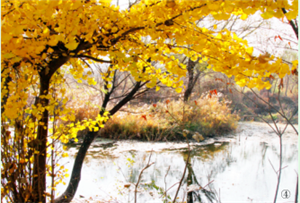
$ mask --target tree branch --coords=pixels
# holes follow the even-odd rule
[[[112,61],[109,61],[101,59],[96,58],[88,55],[84,55],[80,54],[80,55],[73,56],[72,58],[83,58],[81,57],[86,58],[99,62],[104,63],[112,63]]]
[[[147,164],[141,171],[139,175],[137,183],[135,184],[134,199],[135,199],[134,202],[136,203],[137,201],[137,190],[139,183],[140,183],[143,172],[152,165],[154,164],[154,162],[150,163],[151,158],[152,154],[152,151],[149,157],[148,163]]]
[[[295,23],[291,20],[290,19],[289,23],[291,26],[293,30],[294,31],[297,38],[298,40],[298,27],[296,27]],[[285,8],[282,8],[283,13],[286,14],[287,12]]]

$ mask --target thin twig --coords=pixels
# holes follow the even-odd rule
[[[282,159],[282,135],[280,135],[279,138],[280,149],[279,156],[279,167],[277,183],[275,195],[274,199],[274,203],[276,203],[278,193],[279,189],[281,175]]]
[[[275,131],[273,128],[273,130],[279,137],[281,135],[280,130],[279,130],[275,120],[273,116],[270,111],[268,112],[276,129]]]
[[[287,117],[278,110],[272,106],[269,102],[266,101],[262,98],[250,88],[250,89],[255,95],[255,96],[265,103],[271,108],[273,109],[283,117],[293,128],[297,135],[298,135],[298,131],[296,129]]]
[[[277,176],[277,172],[274,167],[269,158],[268,160],[271,165],[273,169]]]
[[[165,195],[166,199],[165,197],[167,203],[167,193],[166,192],[167,192],[166,188],[167,190],[167,185],[166,178],[170,169],[170,165],[167,170],[166,174],[164,178],[165,187]]]
[[[211,181],[205,185],[202,189],[203,189],[207,186],[213,182],[215,181],[213,180]]]
[[[149,157],[148,163],[147,164],[141,171],[139,175],[137,183],[135,185],[135,189],[134,196],[135,200],[134,202],[136,203],[137,201],[137,189],[139,184],[141,180],[142,175],[145,170],[155,163],[155,162],[150,163],[151,158],[153,150],[152,152],[151,150],[151,153]]]
[[[278,170],[277,173],[279,172],[285,168],[289,167],[287,166],[289,165],[285,166]]]
[[[178,182],[174,184],[163,193],[160,197],[161,199],[167,192],[168,191],[173,187],[178,184],[180,183]]]

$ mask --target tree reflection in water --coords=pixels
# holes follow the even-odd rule
[[[212,169],[208,175],[207,173],[207,178],[208,182],[206,183],[203,182],[203,180],[201,184],[201,178],[199,181],[194,171],[192,164],[192,159],[195,158],[200,155],[201,157],[206,159],[213,158],[214,154],[220,151],[225,149],[228,144],[224,142],[219,144],[218,143],[219,147],[215,147],[215,144],[212,144],[205,146],[206,150],[204,151],[203,149],[197,150],[193,150],[189,159],[187,166],[187,176],[186,180],[187,190],[187,203],[195,203],[218,202],[217,197],[217,192],[214,187],[213,182],[215,180],[211,180],[211,178],[214,172],[212,171],[220,171]],[[222,170],[220,172],[225,170],[225,166],[230,164],[228,157],[227,158],[226,156],[226,165],[218,165],[217,168]],[[186,153],[183,153],[183,157],[187,158]],[[205,155],[207,156],[203,156],[203,153],[207,154]],[[227,152],[228,148],[224,151]],[[227,153],[229,157],[230,153]]]
[[[209,203],[218,203],[219,199],[223,202],[245,202],[250,200],[267,202],[273,199],[276,182],[275,174],[270,162],[274,165],[278,164],[278,140],[265,124],[257,123],[242,123],[236,136],[214,139],[215,144],[201,143],[191,143],[191,151],[189,163],[186,170],[185,179],[178,195],[180,201]],[[151,159],[155,164],[145,171],[139,190],[138,202],[164,202],[166,198],[161,193],[172,187],[167,193],[172,199],[175,195],[176,185],[182,176],[188,152],[186,143],[162,142],[118,141],[113,147],[104,149],[97,145],[90,150],[84,162],[81,187],[78,188],[77,197],[81,195],[96,198],[95,194],[108,199],[107,193],[116,190],[116,182],[124,196],[111,192],[111,196],[117,198],[119,202],[128,202],[128,196],[132,199],[133,187],[129,191],[123,187],[129,182],[136,182],[140,170],[144,167],[151,150],[155,149]],[[291,192],[291,197],[295,195],[296,175],[294,170],[298,171],[298,159],[297,136],[289,132],[285,136],[283,144],[283,166],[288,166],[283,169],[281,189],[288,188]],[[73,155],[61,161],[71,163],[64,166],[68,168],[72,166]],[[134,164],[130,167],[126,166],[127,158],[134,159]],[[58,187],[58,192],[65,189]],[[166,178],[167,170],[171,167]],[[77,151],[70,148],[70,151]]]

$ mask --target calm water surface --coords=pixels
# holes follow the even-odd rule
[[[183,185],[179,193],[179,201],[186,200],[187,190],[195,190],[193,198],[201,198],[202,202],[212,202],[232,203],[239,202],[273,202],[277,181],[275,170],[279,169],[279,139],[266,124],[254,122],[239,123],[237,131],[233,134],[213,139],[209,139],[201,143],[191,142],[190,163],[187,168]],[[136,183],[140,172],[146,165],[151,154],[150,163],[155,163],[144,171],[140,185],[137,202],[163,202],[162,192],[179,182],[184,170],[188,152],[186,142],[156,142],[122,141],[115,142],[112,146],[104,147],[100,145],[110,141],[102,140],[94,142],[87,155],[84,162],[80,184],[73,202],[105,202],[134,202],[134,184],[129,187],[130,183]],[[279,193],[278,202],[294,202],[298,165],[298,150],[297,146],[298,137],[290,127],[283,137],[283,166],[280,191],[286,189],[290,191],[291,197],[284,200]],[[72,146],[69,150],[70,157],[61,161],[71,172],[77,148]],[[176,185],[166,193],[173,199],[178,186]],[[57,192],[63,192],[66,186],[62,185],[57,187]],[[199,191],[199,185],[206,189]]]

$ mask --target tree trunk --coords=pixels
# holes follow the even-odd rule
[[[81,177],[81,171],[83,162],[86,154],[90,146],[97,134],[96,132],[88,132],[88,133],[85,137],[83,143],[80,148],[76,157],[73,167],[72,173],[69,184],[67,188],[63,194],[61,196],[54,200],[55,203],[69,203],[74,197],[78,187]],[[133,98],[135,94],[144,84],[141,84],[141,82],[137,82],[135,86],[128,95],[124,98],[113,108],[109,111],[111,116],[115,114],[118,110]],[[106,93],[102,106],[102,110],[100,111],[100,115],[102,116],[109,101],[109,98],[113,90],[113,88],[110,92]]]
[[[48,119],[49,113],[47,109],[44,109],[41,120],[39,120],[36,140],[34,141],[35,149],[38,153],[34,154],[32,189],[33,197],[33,202],[46,203],[46,198],[44,193],[46,192],[46,170],[47,148],[48,126]],[[42,107],[46,107],[49,103],[49,99],[41,97],[48,95],[50,84],[50,80],[53,74],[64,64],[68,61],[69,57],[62,57],[49,62],[48,67],[44,67],[39,71],[40,87],[40,94],[38,100]]]
[[[48,127],[48,111],[45,109],[43,113],[42,112],[42,117],[40,121],[38,126],[37,137],[35,141],[36,147],[35,145],[35,150],[39,152],[39,153],[34,154],[34,161],[33,166],[34,164],[33,173],[33,184],[34,202],[40,202],[45,203],[46,201],[45,195],[44,193],[46,190],[46,162],[47,150],[46,143],[47,145]],[[43,96],[48,94],[49,88],[50,78],[48,77],[40,77],[40,96]],[[49,100],[45,98],[39,98],[40,103],[43,107],[47,106],[49,104]]]
[[[81,178],[81,172],[82,166],[84,159],[89,147],[93,141],[97,134],[97,132],[88,132],[88,133],[85,137],[83,142],[79,150],[75,160],[73,168],[72,173],[69,184],[67,188],[63,194],[61,196],[54,200],[55,203],[66,203],[70,202],[73,198],[75,194],[79,183]]]
[[[187,102],[189,99],[192,93],[192,91],[196,82],[198,79],[200,75],[200,72],[197,72],[197,74],[194,78],[194,74],[195,66],[198,60],[195,62],[194,62],[190,59],[189,58],[187,67],[188,73],[188,83],[187,88],[184,93],[184,102]]]

